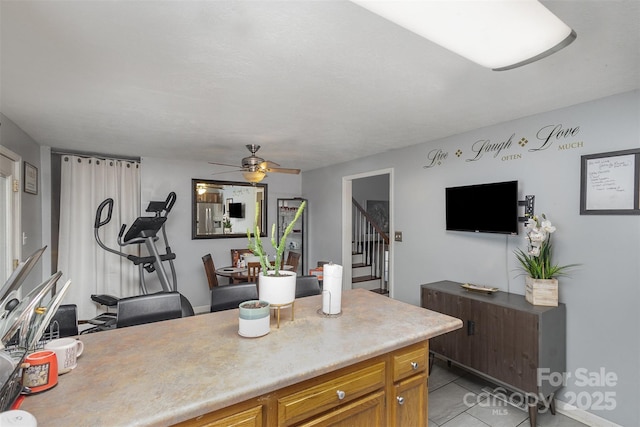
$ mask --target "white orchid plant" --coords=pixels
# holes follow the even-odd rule
[[[528,243],[527,253],[519,249],[515,251],[516,256],[521,265],[521,267],[528,275],[534,279],[550,279],[566,275],[567,270],[578,264],[572,264],[564,266],[553,264],[551,260],[552,256],[551,236],[557,229],[546,216],[542,213],[541,218],[537,216],[529,217],[525,223],[525,227],[527,231],[526,236]]]

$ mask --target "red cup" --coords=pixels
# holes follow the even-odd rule
[[[58,366],[56,352],[49,350],[43,350],[27,355],[24,361],[22,376],[22,385],[30,390],[30,393],[38,393],[49,389],[57,385],[58,379]]]

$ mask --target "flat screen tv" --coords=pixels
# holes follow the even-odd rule
[[[513,181],[501,182],[445,188],[446,224],[446,230],[495,233],[518,235],[518,181]]]
[[[244,218],[244,204],[242,203],[229,203],[229,217],[232,218]]]

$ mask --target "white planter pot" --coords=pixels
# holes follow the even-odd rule
[[[239,305],[239,335],[246,337],[258,337],[268,334],[270,330],[270,307],[268,302],[252,300],[244,302]],[[262,306],[256,307],[254,306],[259,304]]]
[[[259,275],[258,283],[259,293],[259,298],[262,300],[267,301],[273,306],[283,306],[292,304],[295,300],[296,280],[296,272],[282,270],[279,272],[280,276],[275,276],[273,271],[269,271],[266,276],[263,271]]]

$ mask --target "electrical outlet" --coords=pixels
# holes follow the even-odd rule
[[[396,231],[394,234],[394,240],[397,242],[402,242],[402,232],[400,231]]]

